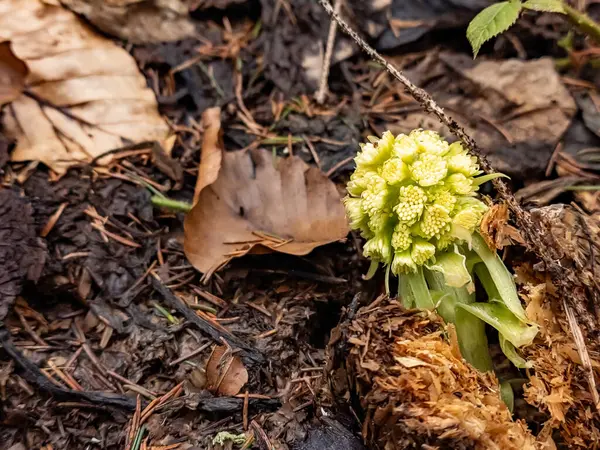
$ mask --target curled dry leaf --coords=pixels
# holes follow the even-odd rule
[[[127,141],[133,143],[150,140],[162,141],[167,135],[168,127],[158,113],[156,99],[140,72],[134,59],[121,47],[94,32],[73,13],[63,8],[36,0],[0,0],[0,41],[7,42],[15,56],[24,62],[29,71],[23,93],[4,109],[2,121],[6,132],[18,142],[12,157],[13,161],[41,160],[59,174],[80,161],[88,161],[110,150],[123,146]]]
[[[525,242],[518,229],[508,223],[509,219],[509,213],[508,206],[504,203],[499,204],[494,204],[483,216],[480,229],[481,234],[490,248],[502,249],[506,246],[517,243],[524,245]]]
[[[334,184],[318,169],[307,165],[299,157],[274,158],[271,152],[261,149],[244,152],[226,152],[219,146],[222,160],[220,167],[213,165],[210,172],[203,172],[204,158],[199,173],[214,178],[217,172],[216,180],[211,184],[202,183],[205,187],[200,191],[197,203],[186,217],[184,225],[184,250],[191,263],[208,278],[218,269],[235,257],[242,256],[250,252],[259,253],[274,251],[295,255],[305,255],[317,247],[345,238],[349,230],[339,194]],[[205,160],[214,163],[212,157]]]
[[[238,356],[232,354],[229,348],[225,346],[216,346],[208,359],[206,366],[206,375],[207,389],[219,395],[230,396],[237,395],[248,380],[248,373],[241,360]]]
[[[61,0],[61,3],[70,9],[84,16],[93,24],[105,33],[127,40],[133,43],[145,43],[181,40],[194,35],[196,31],[195,27],[188,14],[188,0]]]
[[[204,133],[201,151],[201,163],[199,167],[199,171],[194,193],[194,205],[198,201],[201,191],[207,186],[215,182],[218,176],[222,160],[222,154],[223,144],[221,134],[220,107],[213,107],[205,110],[202,115],[202,122],[204,126]]]

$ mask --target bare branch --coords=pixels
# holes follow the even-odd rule
[[[337,27],[337,20],[331,19],[330,26],[326,46],[325,54],[323,60],[320,82],[319,88],[315,96],[317,103],[321,104],[324,102],[328,89],[328,80],[332,55],[334,46]],[[334,12],[339,15],[341,8],[342,0],[335,0],[334,7]]]

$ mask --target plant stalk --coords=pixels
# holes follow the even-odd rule
[[[416,308],[421,309],[433,310],[435,306],[424,276],[422,267],[418,267],[416,272],[404,275],[407,279],[409,286],[414,298]]]
[[[174,200],[167,197],[155,195],[151,197],[151,201],[152,205],[158,207],[172,210],[187,213],[192,209],[192,205],[186,202]]]
[[[588,15],[570,6],[564,2],[563,7],[566,15],[569,21],[570,22],[581,31],[586,34],[592,38],[597,42],[600,43],[600,24],[591,19]]]

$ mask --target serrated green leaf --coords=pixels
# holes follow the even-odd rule
[[[562,0],[528,0],[521,5],[527,9],[544,12],[550,12],[566,14],[563,2]]]
[[[497,35],[505,31],[517,21],[522,5],[519,0],[511,0],[494,4],[484,9],[472,20],[467,29],[467,38],[471,44],[474,53],[474,57],[476,57],[482,45],[487,41]]]

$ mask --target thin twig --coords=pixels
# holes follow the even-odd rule
[[[325,54],[323,59],[319,88],[315,96],[316,102],[323,105],[328,89],[328,80],[332,55],[334,46],[337,27],[336,20],[331,20],[328,35]],[[342,1],[340,0],[335,0],[334,6],[334,10],[336,14],[340,13]]]
[[[594,376],[594,372],[588,351],[580,353],[581,362],[587,378],[595,407],[598,409],[600,406],[600,397],[597,390]],[[563,298],[563,305],[574,340],[577,348],[586,348],[584,338],[573,311],[571,307],[566,303],[566,299]]]

